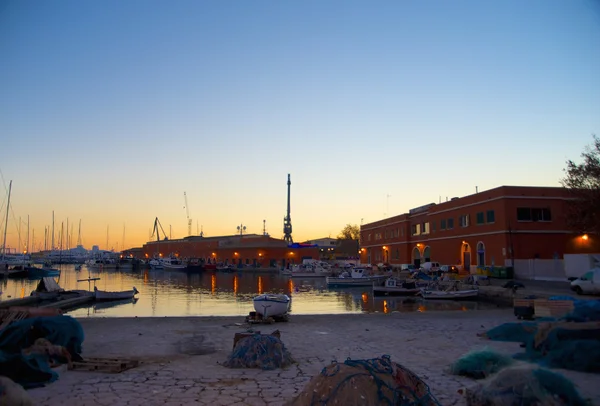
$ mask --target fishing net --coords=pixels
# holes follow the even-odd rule
[[[348,359],[342,364],[335,362],[325,368],[307,384],[305,388],[295,399],[288,403],[288,406],[313,406],[317,405],[364,406],[386,405],[403,406],[442,406],[431,393],[429,387],[416,375],[411,371],[396,363],[392,363],[389,356],[384,355],[380,358],[364,360],[354,360]]]
[[[506,368],[466,390],[467,406],[583,406],[588,405],[577,391],[573,383],[560,374],[527,364]]]
[[[278,337],[272,335],[255,334],[241,339],[236,343],[231,354],[223,365],[230,368],[259,368],[265,370],[269,370],[286,367],[295,362],[283,343]]]
[[[513,364],[514,360],[510,357],[499,353],[490,349],[486,348],[484,349],[467,353],[454,362],[450,367],[450,372],[455,375],[467,376],[476,379],[481,379],[486,378],[504,368]]]

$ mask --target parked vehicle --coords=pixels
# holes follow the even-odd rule
[[[571,289],[575,291],[578,294],[600,294],[600,267],[596,267],[587,272],[583,275],[576,279],[571,282]]]
[[[427,272],[436,272],[440,269],[441,265],[437,262],[426,262],[422,265],[422,269],[423,269]]]

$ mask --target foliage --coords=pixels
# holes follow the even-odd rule
[[[581,155],[582,162],[578,164],[571,160],[567,160],[566,175],[560,182],[567,190],[568,188],[573,199],[569,202],[566,217],[568,225],[574,230],[580,232],[589,232],[600,233],[600,139],[594,135],[592,144],[585,147],[584,151]]]
[[[337,238],[341,240],[358,240],[360,236],[360,227],[357,225],[347,224],[341,231]]]

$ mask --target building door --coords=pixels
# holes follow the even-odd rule
[[[416,268],[420,268],[421,264],[421,259],[420,252],[417,246],[413,250],[413,263]]]
[[[431,250],[429,246],[428,246],[424,249],[423,256],[423,261],[426,262],[430,262],[431,260]]]
[[[482,268],[485,267],[485,247],[482,241],[477,244],[477,266]]]

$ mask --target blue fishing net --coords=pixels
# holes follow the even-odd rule
[[[83,329],[77,320],[69,316],[55,316],[53,317],[36,317],[14,322],[0,331],[0,374],[8,377],[27,388],[38,386],[55,380],[58,376],[50,367],[45,356],[35,354],[29,355],[23,355],[21,351],[33,345],[38,338],[45,338],[53,344],[65,347],[70,353],[74,360],[80,359],[81,348],[84,337]]]
[[[259,368],[265,370],[270,370],[287,367],[295,362],[283,343],[279,338],[271,335],[253,334],[253,335],[240,339],[236,344],[232,352],[228,358],[222,365],[232,368]]]
[[[485,348],[487,349],[473,351],[466,354],[461,357],[450,366],[450,372],[455,375],[467,376],[476,379],[482,379],[487,377],[510,365],[514,364],[514,359],[509,356],[504,355],[491,349]]]

